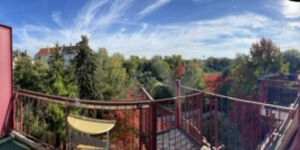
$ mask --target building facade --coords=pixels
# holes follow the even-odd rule
[[[70,64],[72,59],[77,55],[78,51],[78,46],[74,46],[70,45],[71,46],[54,47],[49,47],[40,49],[36,55],[34,56],[34,60],[37,61],[42,61],[46,64],[49,65],[49,64],[54,58],[56,52],[61,51],[61,52],[63,55],[64,63],[63,61],[64,65],[68,65]]]

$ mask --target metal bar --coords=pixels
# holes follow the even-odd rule
[[[199,114],[200,119],[199,117],[200,121],[200,125],[201,137],[201,142],[203,139],[204,134],[203,125],[203,108],[204,110],[203,105],[204,101],[203,96],[202,94],[200,97],[200,106],[199,111],[200,109],[200,116]]]
[[[20,131],[23,132],[23,101],[21,96],[20,99]]]
[[[64,101],[69,101],[70,105],[71,104],[78,102],[81,104],[101,105],[112,105],[116,106],[121,105],[127,106],[125,105],[134,105],[149,104],[149,101],[136,101],[132,102],[128,101],[109,101],[109,102],[102,100],[78,100],[74,101],[73,99],[62,99],[59,97],[52,96],[50,97],[46,96],[42,96],[28,93],[19,92],[19,94],[25,96],[37,99],[42,101],[46,101],[54,103],[64,104],[66,102]]]
[[[230,145],[231,137],[231,133],[230,135],[231,131],[231,127],[230,129],[231,125],[230,122],[231,122],[230,107],[229,101],[227,101],[227,108],[228,122],[228,136],[227,134],[228,138],[228,145],[227,143],[228,147],[229,150]]]
[[[258,102],[253,100],[249,100],[237,98],[222,95],[213,93],[212,92],[208,92],[196,89],[182,85],[181,86],[181,87],[192,90],[202,93],[209,95],[218,97],[223,98],[234,101],[247,103],[252,104],[263,106],[271,107],[289,111],[295,111],[295,108],[282,106],[270,104]]]
[[[298,125],[297,140],[298,141],[297,145],[299,148],[300,144],[299,142],[300,140],[300,103],[298,98]],[[297,72],[297,76],[298,88],[298,95],[300,95],[300,72]]]
[[[167,117],[167,125],[171,127],[172,126],[172,116],[173,114],[169,115]],[[171,141],[171,137],[170,132],[168,132],[168,136],[169,150],[171,146],[171,142],[169,141]],[[170,102],[167,103],[170,105]],[[170,125],[168,125],[169,123]],[[170,120],[170,118],[171,118],[171,119]],[[171,123],[171,124],[170,124],[170,123]]]
[[[212,141],[213,141],[213,134],[212,131],[213,133],[212,126],[212,115],[213,117],[212,110],[212,98],[210,95],[209,100],[209,134],[211,135],[209,135]]]
[[[195,119],[196,108],[195,110],[196,106],[196,97],[197,96],[193,97],[192,102],[192,122],[194,126],[196,126],[197,120],[197,118]]]
[[[178,97],[175,101],[175,116],[176,124],[176,128],[180,128],[181,126],[180,122],[181,110],[181,99]],[[176,85],[175,88],[176,96],[181,96],[181,87],[180,89],[181,84],[180,80],[176,80],[175,85]]]
[[[141,122],[143,122],[142,118],[143,120],[142,108],[139,109],[140,114],[138,115],[140,115],[139,118],[139,150],[142,150],[142,145],[143,131],[143,123]]]
[[[18,96],[18,92],[16,92],[15,97],[13,100],[13,129],[16,130],[17,128],[17,104]]]
[[[152,123],[151,139],[151,148],[152,150],[156,150],[157,146],[157,137],[156,139],[157,131],[157,109],[156,104],[157,103],[153,102],[151,104],[152,115],[151,113],[152,117],[150,118],[152,118],[152,122],[151,125]]]
[[[215,111],[215,116],[214,114],[215,118],[215,147],[217,148],[219,146],[218,143],[218,102],[217,104],[218,101],[216,97],[214,102],[215,108],[214,107]]]
[[[222,142],[221,144],[224,143],[225,139],[224,141],[224,135],[225,131],[224,128],[225,116],[221,116],[221,131],[220,135],[221,137],[220,138]],[[225,114],[224,111],[224,101],[222,97],[220,103],[221,101],[221,115]]]

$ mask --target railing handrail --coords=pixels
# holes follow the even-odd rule
[[[196,91],[202,93],[216,97],[224,98],[229,100],[245,103],[257,105],[268,107],[271,107],[283,110],[290,111],[295,111],[296,109],[297,108],[289,107],[281,106],[272,104],[264,103],[251,100],[237,98],[223,95],[210,92],[205,91],[190,87],[182,85],[181,86],[181,87],[192,91]]]
[[[147,99],[148,97],[150,101],[154,101],[154,98],[150,95],[146,89],[142,87],[142,91],[147,97]]]
[[[177,96],[169,98],[156,99],[155,102],[166,102],[173,101],[177,99],[182,99],[191,97],[196,96],[204,94],[199,92],[198,93],[194,93],[182,96]]]
[[[145,100],[129,101],[120,101],[122,100],[116,101],[112,100],[108,101],[104,100],[89,100],[72,98],[60,96],[56,96],[42,93],[30,91],[28,90],[18,89],[14,91],[18,91],[20,95],[34,96],[38,98],[46,98],[49,99],[55,103],[55,101],[61,101],[65,103],[67,102],[71,103],[75,103],[78,102],[82,104],[86,104],[103,105],[134,105],[145,104],[149,104],[149,101]],[[40,99],[42,100],[44,99]]]

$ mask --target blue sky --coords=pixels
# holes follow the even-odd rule
[[[118,52],[127,56],[134,55],[150,57],[154,55],[164,55],[181,54],[185,58],[200,58],[212,56],[217,57],[235,57],[237,53],[248,53],[251,44],[258,41],[261,37],[270,38],[284,50],[291,49],[300,49],[300,3],[289,2],[288,0],[62,0],[32,0],[28,1],[20,0],[8,0],[1,2],[0,8],[0,23],[12,26],[14,29],[14,47],[22,50],[26,49],[32,57],[41,47],[53,46],[57,42],[61,45],[67,45],[78,42],[82,34],[88,35],[90,39],[90,45],[95,51],[102,47],[107,48],[110,54]]]

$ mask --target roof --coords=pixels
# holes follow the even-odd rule
[[[59,49],[55,47],[50,47],[52,48],[41,48],[37,54],[35,55],[38,56],[47,56],[52,55],[58,51]]]
[[[92,135],[96,135],[108,132],[109,131],[114,127],[116,122],[112,120],[105,120],[95,119],[79,116],[75,116],[71,115],[67,117],[67,119],[68,123],[71,127],[80,132]]]

